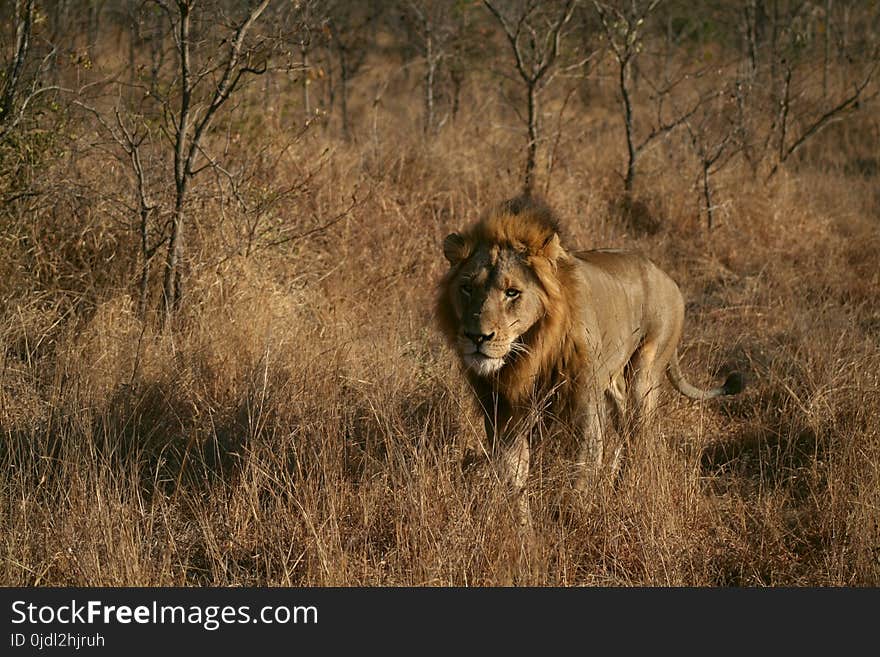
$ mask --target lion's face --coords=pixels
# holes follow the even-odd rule
[[[525,346],[519,339],[543,316],[545,299],[539,281],[525,261],[524,254],[496,245],[478,245],[467,259],[461,263],[457,273],[449,281],[448,297],[457,319],[456,345],[465,365],[478,376],[488,376],[498,371],[520,351],[525,351]],[[455,241],[458,236],[450,236],[447,240]]]

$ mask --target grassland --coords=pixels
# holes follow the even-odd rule
[[[32,170],[36,195],[17,199],[5,215],[0,260],[0,584],[39,585],[879,585],[880,575],[880,199],[876,168],[857,165],[875,159],[880,125],[875,101],[820,133],[768,183],[736,158],[714,177],[717,216],[710,232],[701,213],[693,156],[677,132],[658,142],[640,163],[636,194],[651,231],[621,209],[622,131],[613,85],[599,80],[589,98],[574,97],[559,121],[562,93],[549,92],[537,187],[561,215],[569,243],[580,247],[617,246],[641,249],[676,278],[687,298],[683,366],[691,381],[705,386],[733,368],[746,372],[748,388],[740,397],[700,405],[665,391],[657,429],[635,451],[620,486],[573,500],[564,465],[575,445],[538,443],[530,493],[535,520],[535,544],[525,550],[502,486],[465,466],[482,431],[457,365],[433,324],[433,300],[444,266],[441,238],[519,188],[524,136],[515,116],[485,78],[475,76],[465,91],[463,109],[428,139],[421,134],[417,83],[384,61],[370,61],[352,84],[353,140],[341,140],[333,116],[303,131],[298,86],[279,77],[228,114],[231,128],[211,142],[255,174],[246,192],[253,203],[285,184],[303,180],[302,188],[276,201],[267,216],[299,237],[270,248],[246,249],[249,214],[221,193],[222,180],[205,173],[193,195],[183,304],[169,327],[137,318],[137,233],[121,217],[116,199],[131,197],[129,172],[109,154],[101,128],[88,113],[72,114]],[[150,294],[155,307],[159,286],[156,266]]]

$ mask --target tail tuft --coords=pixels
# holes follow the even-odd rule
[[[722,387],[722,395],[735,395],[739,393],[743,390],[745,383],[743,375],[738,372],[732,372],[726,379]]]

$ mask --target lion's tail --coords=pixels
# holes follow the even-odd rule
[[[702,401],[721,396],[734,395],[742,391],[744,383],[742,374],[735,372],[729,375],[722,386],[706,390],[700,389],[690,384],[681,373],[677,350],[667,367],[667,374],[674,387],[682,394],[689,398]]]

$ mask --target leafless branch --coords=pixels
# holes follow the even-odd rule
[[[552,80],[553,74],[548,75],[558,56],[563,27],[570,21],[576,3],[575,0],[566,0],[561,10],[549,24],[542,40],[530,19],[538,6],[537,2],[530,0],[519,13],[514,25],[490,0],[483,0],[483,3],[501,26],[506,36],[513,54],[516,68],[526,89],[527,103],[527,113],[525,119],[527,130],[526,159],[523,183],[523,192],[527,195],[531,193],[537,157],[537,147],[539,139],[539,122],[538,99],[540,91]],[[519,110],[514,106],[518,116],[522,116]],[[524,37],[527,41],[527,46],[522,43]]]
[[[817,134],[828,125],[841,117],[841,115],[857,106],[863,97],[863,93],[871,82],[880,64],[874,56],[874,62],[868,72],[862,80],[856,84],[851,94],[829,109],[806,127],[801,133],[789,146],[785,146],[781,139],[780,144],[780,155],[767,177],[767,181],[773,178],[782,164],[792,155],[798,151],[808,139]],[[784,140],[785,133],[783,129],[781,138]]]

